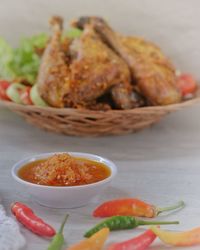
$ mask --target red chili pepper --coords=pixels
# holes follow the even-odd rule
[[[134,238],[123,242],[117,243],[112,244],[107,250],[144,250],[150,246],[152,242],[156,239],[156,235],[150,230],[147,230],[146,232]]]
[[[8,101],[10,101],[10,99],[7,95],[6,92],[7,88],[11,85],[10,84],[8,81],[4,80],[0,80],[0,99]]]
[[[27,86],[24,90],[22,90],[20,94],[20,98],[21,100],[24,105],[33,105],[33,101],[32,103],[30,96],[31,87]]]
[[[190,94],[194,94],[196,92],[198,84],[197,83],[193,76],[189,74],[181,74],[177,79],[177,85],[181,92],[183,97],[184,97]]]
[[[123,216],[135,216],[151,218],[155,217],[161,213],[167,211],[169,211],[180,208],[184,206],[184,202],[182,201],[177,204],[173,206],[163,208],[159,208],[155,206],[142,201],[134,198],[123,198],[125,199],[112,200],[104,203],[98,207],[94,210],[93,215],[95,217],[108,217],[120,215]]]
[[[16,219],[20,222],[27,228],[33,232],[41,236],[46,237],[53,237],[56,233],[56,231],[49,225],[44,222],[41,218],[37,217],[31,209],[24,204],[23,204],[19,202],[15,202],[12,206],[11,204],[11,209],[12,213],[16,216]]]

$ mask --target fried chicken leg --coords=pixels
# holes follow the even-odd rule
[[[66,62],[65,54],[61,44],[62,26],[63,20],[59,17],[53,17],[50,22],[52,29],[52,35],[42,57],[41,63],[37,80],[38,88],[40,94],[45,101],[49,104],[54,107],[64,107],[64,96],[70,92],[70,73],[69,68]]]
[[[83,33],[80,38],[74,40],[71,45],[70,50],[72,61],[70,67],[71,73],[71,77],[73,84],[72,89],[76,102],[86,102],[88,103],[101,96],[108,91],[111,90],[112,96],[115,103],[118,108],[125,109],[133,108],[136,104],[132,96],[132,88],[130,82],[131,81],[130,72],[125,62],[115,53],[102,42],[98,34],[94,30],[91,25],[86,25],[84,29]]]
[[[41,64],[37,81],[39,92],[43,99],[53,107],[88,107],[95,103],[96,99],[110,90],[116,107],[122,109],[129,109],[134,107],[137,105],[137,101],[132,94],[131,77],[129,69],[125,62],[111,49],[102,41],[91,25],[86,25],[82,34],[79,38],[74,39],[69,46],[68,51],[68,58],[64,50],[61,42],[62,28],[62,19],[58,17],[51,18],[52,35],[42,57]]]
[[[133,80],[135,80],[140,91],[148,100],[152,105],[166,105],[180,102],[181,98],[180,94],[176,87],[176,77],[174,68],[170,62],[166,58],[163,54],[160,49],[153,44],[144,40],[140,38],[122,36],[114,32],[103,19],[96,17],[81,17],[77,22],[73,23],[80,28],[84,28],[89,22],[101,36],[104,41],[124,59],[132,72],[132,76]]]

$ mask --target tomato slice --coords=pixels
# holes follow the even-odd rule
[[[181,92],[183,97],[190,94],[194,94],[196,92],[198,85],[196,81],[192,75],[190,74],[182,74],[178,77],[177,81],[177,85]]]
[[[10,99],[6,93],[7,88],[9,87],[11,83],[5,80],[0,80],[0,99],[8,101],[10,101]]]
[[[31,87],[27,86],[25,89],[20,92],[20,96],[21,102],[25,105],[33,105],[33,101],[32,103],[30,96]]]

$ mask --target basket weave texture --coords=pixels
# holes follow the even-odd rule
[[[27,106],[4,101],[0,101],[0,105],[6,106],[6,107],[24,117],[26,121],[36,126],[46,130],[73,136],[91,136],[114,135],[118,135],[132,133],[149,126],[159,121],[164,116],[169,113],[200,102],[200,94],[197,97],[191,100],[176,104],[165,106],[157,106],[145,107],[128,110],[119,110],[99,111],[83,110],[68,108],[64,108],[62,109],[47,107]]]

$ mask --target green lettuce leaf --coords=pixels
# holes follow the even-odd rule
[[[36,79],[40,63],[40,58],[35,51],[36,48],[40,49],[45,47],[46,43],[47,43],[48,37],[46,34],[39,34],[41,35],[34,36],[30,38],[26,38],[22,39],[18,48],[14,49],[12,62],[11,63],[11,67],[15,73],[16,77],[20,77],[26,79],[29,83],[34,84]]]
[[[72,28],[74,27],[71,28],[64,32],[64,36],[65,36],[72,39],[77,38],[79,38],[83,32],[83,31],[77,28]]]
[[[0,38],[0,78],[4,79],[11,80],[15,77],[15,74],[11,66],[11,65],[13,58],[13,50],[7,42],[2,38]]]
[[[28,38],[22,39],[18,48],[14,49],[2,38],[0,38],[0,78],[8,80],[13,80],[17,78],[21,78],[26,79],[29,83],[34,84],[36,79],[40,63],[40,58],[35,51],[36,48],[40,49],[44,48],[47,42],[48,38],[47,34],[41,34]]]
[[[7,80],[14,80],[18,78],[26,79],[29,83],[33,85],[35,83],[39,68],[40,62],[40,58],[34,49],[40,49],[44,48],[49,38],[50,37],[46,34],[43,33],[38,35],[27,38],[22,39],[18,47],[14,49],[2,38],[0,38],[0,78]],[[74,39],[79,37],[83,32],[79,29],[75,28],[71,28],[64,32],[63,36]]]

